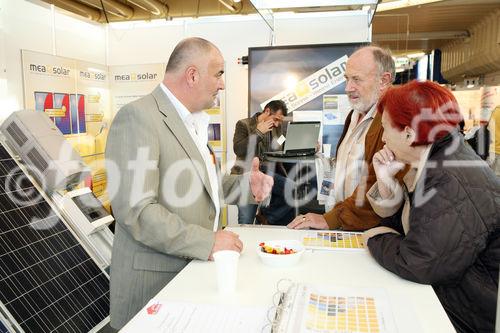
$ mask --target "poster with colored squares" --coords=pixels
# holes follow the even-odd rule
[[[280,315],[279,322],[275,324],[278,332],[330,333],[392,333],[397,331],[389,304],[387,296],[383,290],[370,288],[356,288],[336,286],[318,286],[303,284],[294,284],[286,294]]]
[[[315,232],[308,231],[303,237],[302,241],[305,247],[308,248],[326,250],[363,250],[362,233],[358,232],[329,231],[313,231]]]
[[[373,297],[338,296],[322,295],[314,293],[309,294],[305,327],[308,331],[317,332],[327,331],[344,332],[367,332],[380,333],[380,326],[375,301]]]
[[[35,101],[35,110],[45,112],[54,122],[63,135],[74,134],[86,133],[85,111],[85,96],[81,94],[74,94],[60,93],[44,92],[34,91]]]

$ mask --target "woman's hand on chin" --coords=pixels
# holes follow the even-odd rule
[[[404,169],[405,165],[403,162],[396,160],[394,153],[385,145],[381,150],[374,154],[373,160],[373,164],[374,168],[377,178],[377,180],[386,184],[391,183],[395,180],[395,175],[401,170]]]

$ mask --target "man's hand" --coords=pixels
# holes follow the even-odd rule
[[[287,226],[288,228],[293,229],[304,229],[308,228],[319,229],[330,229],[325,219],[321,214],[308,213],[304,215],[299,215],[291,222]]]
[[[274,122],[273,119],[269,119],[265,121],[263,121],[257,124],[257,129],[263,134],[267,133],[267,132],[271,131],[274,126]]]
[[[243,248],[243,244],[239,238],[239,235],[232,232],[223,230],[220,230],[215,233],[215,242],[209,257],[209,260],[213,260],[213,253],[223,250],[230,250],[234,251],[241,252]]]
[[[252,161],[252,167],[250,175],[250,185],[252,193],[254,197],[255,201],[260,202],[269,196],[271,192],[273,185],[274,181],[272,177],[266,175],[259,170],[259,159],[255,156]]]
[[[315,146],[315,151],[316,153],[320,151],[321,150],[321,146],[319,141],[318,140]]]

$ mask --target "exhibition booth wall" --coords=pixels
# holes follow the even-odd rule
[[[52,12],[49,6],[26,1],[18,1],[0,0],[0,116],[0,120],[5,119],[11,112],[24,107],[21,59],[21,50],[24,49],[101,64],[105,64],[106,54],[106,34],[103,26],[83,21],[77,18],[66,15],[58,11]]]

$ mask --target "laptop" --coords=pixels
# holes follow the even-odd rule
[[[263,153],[267,156],[274,157],[294,157],[315,155],[316,151],[316,144],[317,146],[321,125],[321,123],[317,121],[310,121],[308,122],[290,122],[287,127],[286,138],[283,151],[273,151]]]

